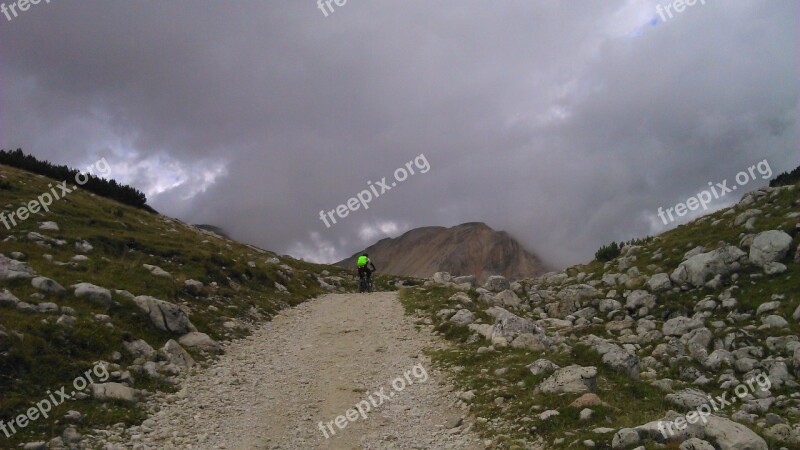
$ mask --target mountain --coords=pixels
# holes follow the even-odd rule
[[[427,278],[440,271],[447,272],[454,276],[475,275],[481,283],[490,275],[502,275],[510,279],[518,279],[536,276],[545,272],[545,266],[538,257],[528,251],[506,232],[494,230],[484,223],[472,222],[449,228],[441,227],[424,227],[411,230],[396,238],[386,238],[365,249],[380,273]],[[354,268],[357,258],[363,251],[334,264],[341,267]]]

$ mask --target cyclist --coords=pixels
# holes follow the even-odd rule
[[[367,252],[358,257],[357,262],[358,273],[360,279],[364,279],[368,282],[371,282],[371,275],[376,269],[374,265],[369,258]]]

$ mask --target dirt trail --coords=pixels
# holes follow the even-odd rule
[[[405,315],[395,293],[328,295],[283,312],[246,339],[233,343],[213,366],[189,378],[178,400],[168,404],[141,428],[132,441],[137,448],[310,449],[483,449],[467,425],[448,430],[465,411],[453,406],[454,397],[422,352],[422,348],[442,345],[425,330],[417,331],[411,318]],[[365,419],[360,415],[353,421],[339,420],[348,424],[341,430],[335,422],[323,426],[330,437],[326,438],[318,422],[330,423],[363,400],[371,402]]]

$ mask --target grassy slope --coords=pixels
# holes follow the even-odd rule
[[[78,321],[72,329],[54,324],[58,315],[23,313],[10,308],[0,308],[0,326],[10,335],[0,347],[11,345],[10,350],[0,354],[0,420],[6,420],[23,413],[35,402],[46,398],[46,391],[71,385],[73,379],[100,360],[110,361],[112,351],[120,351],[125,357],[120,363],[123,367],[132,362],[121,345],[124,336],[143,339],[157,349],[173,336],[154,328],[134,303],[114,293],[113,300],[119,304],[106,309],[75,298],[67,286],[85,281],[110,289],[126,290],[136,295],[150,295],[191,309],[190,319],[199,330],[218,340],[230,339],[246,334],[246,329],[226,330],[221,324],[231,319],[252,320],[267,319],[278,310],[324,293],[315,279],[324,270],[347,279],[344,286],[353,289],[352,272],[336,267],[311,264],[281,256],[280,261],[292,267],[294,274],[288,278],[276,264],[266,264],[266,259],[276,256],[233,241],[213,237],[172,219],[148,213],[86,192],[77,191],[52,204],[50,212],[31,218],[9,231],[0,223],[0,253],[22,252],[37,273],[55,280],[68,290],[66,295],[38,300],[29,296],[37,292],[28,279],[0,284],[0,290],[8,289],[21,300],[30,303],[49,301],[76,309]],[[52,417],[59,418],[70,408],[85,414],[82,427],[100,428],[119,422],[134,423],[143,419],[144,411],[126,405],[71,400],[58,408],[48,420],[40,419],[15,436],[13,442],[47,439],[60,434],[62,427]],[[0,165],[0,211],[7,203],[17,207],[47,191],[52,179]],[[55,261],[68,262],[76,253],[73,243],[79,239],[88,240],[94,248],[87,261],[74,268],[52,264],[43,258],[44,253],[52,255]],[[220,287],[207,297],[195,298],[182,289],[185,279],[200,280],[206,286],[215,281]],[[67,241],[68,245],[46,248],[24,238],[30,230]],[[135,376],[137,389],[170,389],[165,384]],[[151,276],[142,264],[156,264],[172,274],[173,280]],[[56,221],[61,229],[57,232],[39,231],[37,222]],[[111,317],[112,329],[94,319],[94,314],[105,314]],[[291,294],[280,294],[274,286],[275,281],[285,285]],[[25,335],[21,342],[11,334],[12,330]],[[16,241],[2,242],[9,235],[16,236]],[[385,286],[387,281],[378,279],[378,286]],[[0,434],[0,449],[6,438]],[[255,262],[256,268],[247,266],[250,261]]]
[[[456,344],[451,349],[434,352],[432,356],[435,364],[453,370],[453,380],[461,391],[474,390],[477,396],[471,403],[471,412],[478,418],[477,427],[487,437],[493,439],[497,448],[521,448],[541,437],[548,448],[582,447],[585,439],[594,439],[597,448],[609,448],[613,434],[596,434],[591,431],[599,427],[619,428],[636,426],[663,417],[666,411],[677,408],[664,401],[664,393],[649,385],[646,380],[636,382],[604,366],[596,353],[575,342],[582,336],[590,334],[613,339],[619,335],[607,332],[602,325],[569,330],[570,353],[540,353],[509,348],[477,355],[477,348],[489,345],[485,340],[467,344],[470,330],[444,321],[435,314],[443,308],[454,308],[458,302],[447,300],[456,290],[444,286],[402,290],[401,298],[409,314],[420,315],[432,322],[439,333]],[[636,261],[631,264],[648,276],[660,272],[671,273],[681,261],[685,252],[700,244],[711,250],[722,240],[737,246],[743,234],[775,229],[790,231],[800,219],[787,217],[788,213],[800,211],[800,183],[791,191],[783,191],[776,197],[762,200],[750,207],[735,210],[735,214],[724,216],[724,209],[664,233],[645,245]],[[765,355],[771,355],[764,345],[767,336],[800,335],[800,324],[789,319],[800,301],[800,266],[787,262],[788,271],[776,277],[761,276],[759,269],[749,267],[739,272],[739,290],[733,293],[739,302],[738,311],[754,313],[759,304],[770,301],[772,294],[785,294],[787,299],[777,313],[790,320],[790,328],[781,330],[757,330],[760,322],[730,323],[715,332],[715,338],[737,330],[749,334],[748,343],[766,348]],[[562,367],[572,364],[598,367],[597,395],[611,407],[593,407],[595,414],[589,421],[578,421],[580,409],[567,407],[578,395],[535,395],[532,390],[545,376],[533,376],[525,366],[540,358],[547,358]],[[677,312],[692,313],[695,304],[707,296],[717,296],[731,284],[729,279],[718,292],[706,289],[658,295],[658,308],[652,313],[659,320]],[[594,261],[588,264],[571,267],[564,271],[571,277],[583,272],[588,276],[583,282],[600,279],[605,272],[624,273],[611,265]],[[766,213],[757,220],[754,231],[746,231],[743,226],[734,227],[732,223],[735,216],[749,208],[759,208]],[[523,285],[557,290],[564,286],[579,283],[572,277],[561,287],[547,286],[539,280],[525,280]],[[679,367],[669,367],[657,377],[680,381]],[[702,388],[707,394],[722,394],[712,373],[708,375],[712,382]],[[542,421],[535,416],[549,408],[560,411],[558,418]],[[486,323],[492,323],[480,310],[486,306],[477,304],[470,308]],[[639,358],[649,356],[655,345],[643,343]],[[773,406],[769,411],[785,417],[786,407]],[[727,311],[715,313],[707,322],[725,319]],[[652,259],[660,248],[664,257],[659,260]],[[495,369],[508,368],[504,375],[495,375]],[[792,390],[783,389],[772,393],[790,395]],[[673,388],[690,387],[690,383],[676,383]],[[710,225],[715,219],[724,219],[719,226]],[[771,449],[782,446],[768,440]],[[499,396],[506,400],[501,404],[494,403]],[[598,286],[606,294],[611,288]],[[679,448],[672,443],[665,448]],[[800,241],[797,236],[793,250]]]

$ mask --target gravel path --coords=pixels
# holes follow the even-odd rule
[[[443,383],[441,374],[433,370],[422,353],[423,348],[443,345],[425,329],[416,331],[412,318],[405,315],[395,293],[328,295],[284,311],[247,338],[230,344],[222,357],[211,366],[188,378],[182,391],[141,427],[130,430],[125,447],[137,448],[270,449],[484,449],[466,423],[452,429],[466,412],[455,406],[455,394]],[[342,417],[359,402],[366,418],[352,410],[349,419]]]

